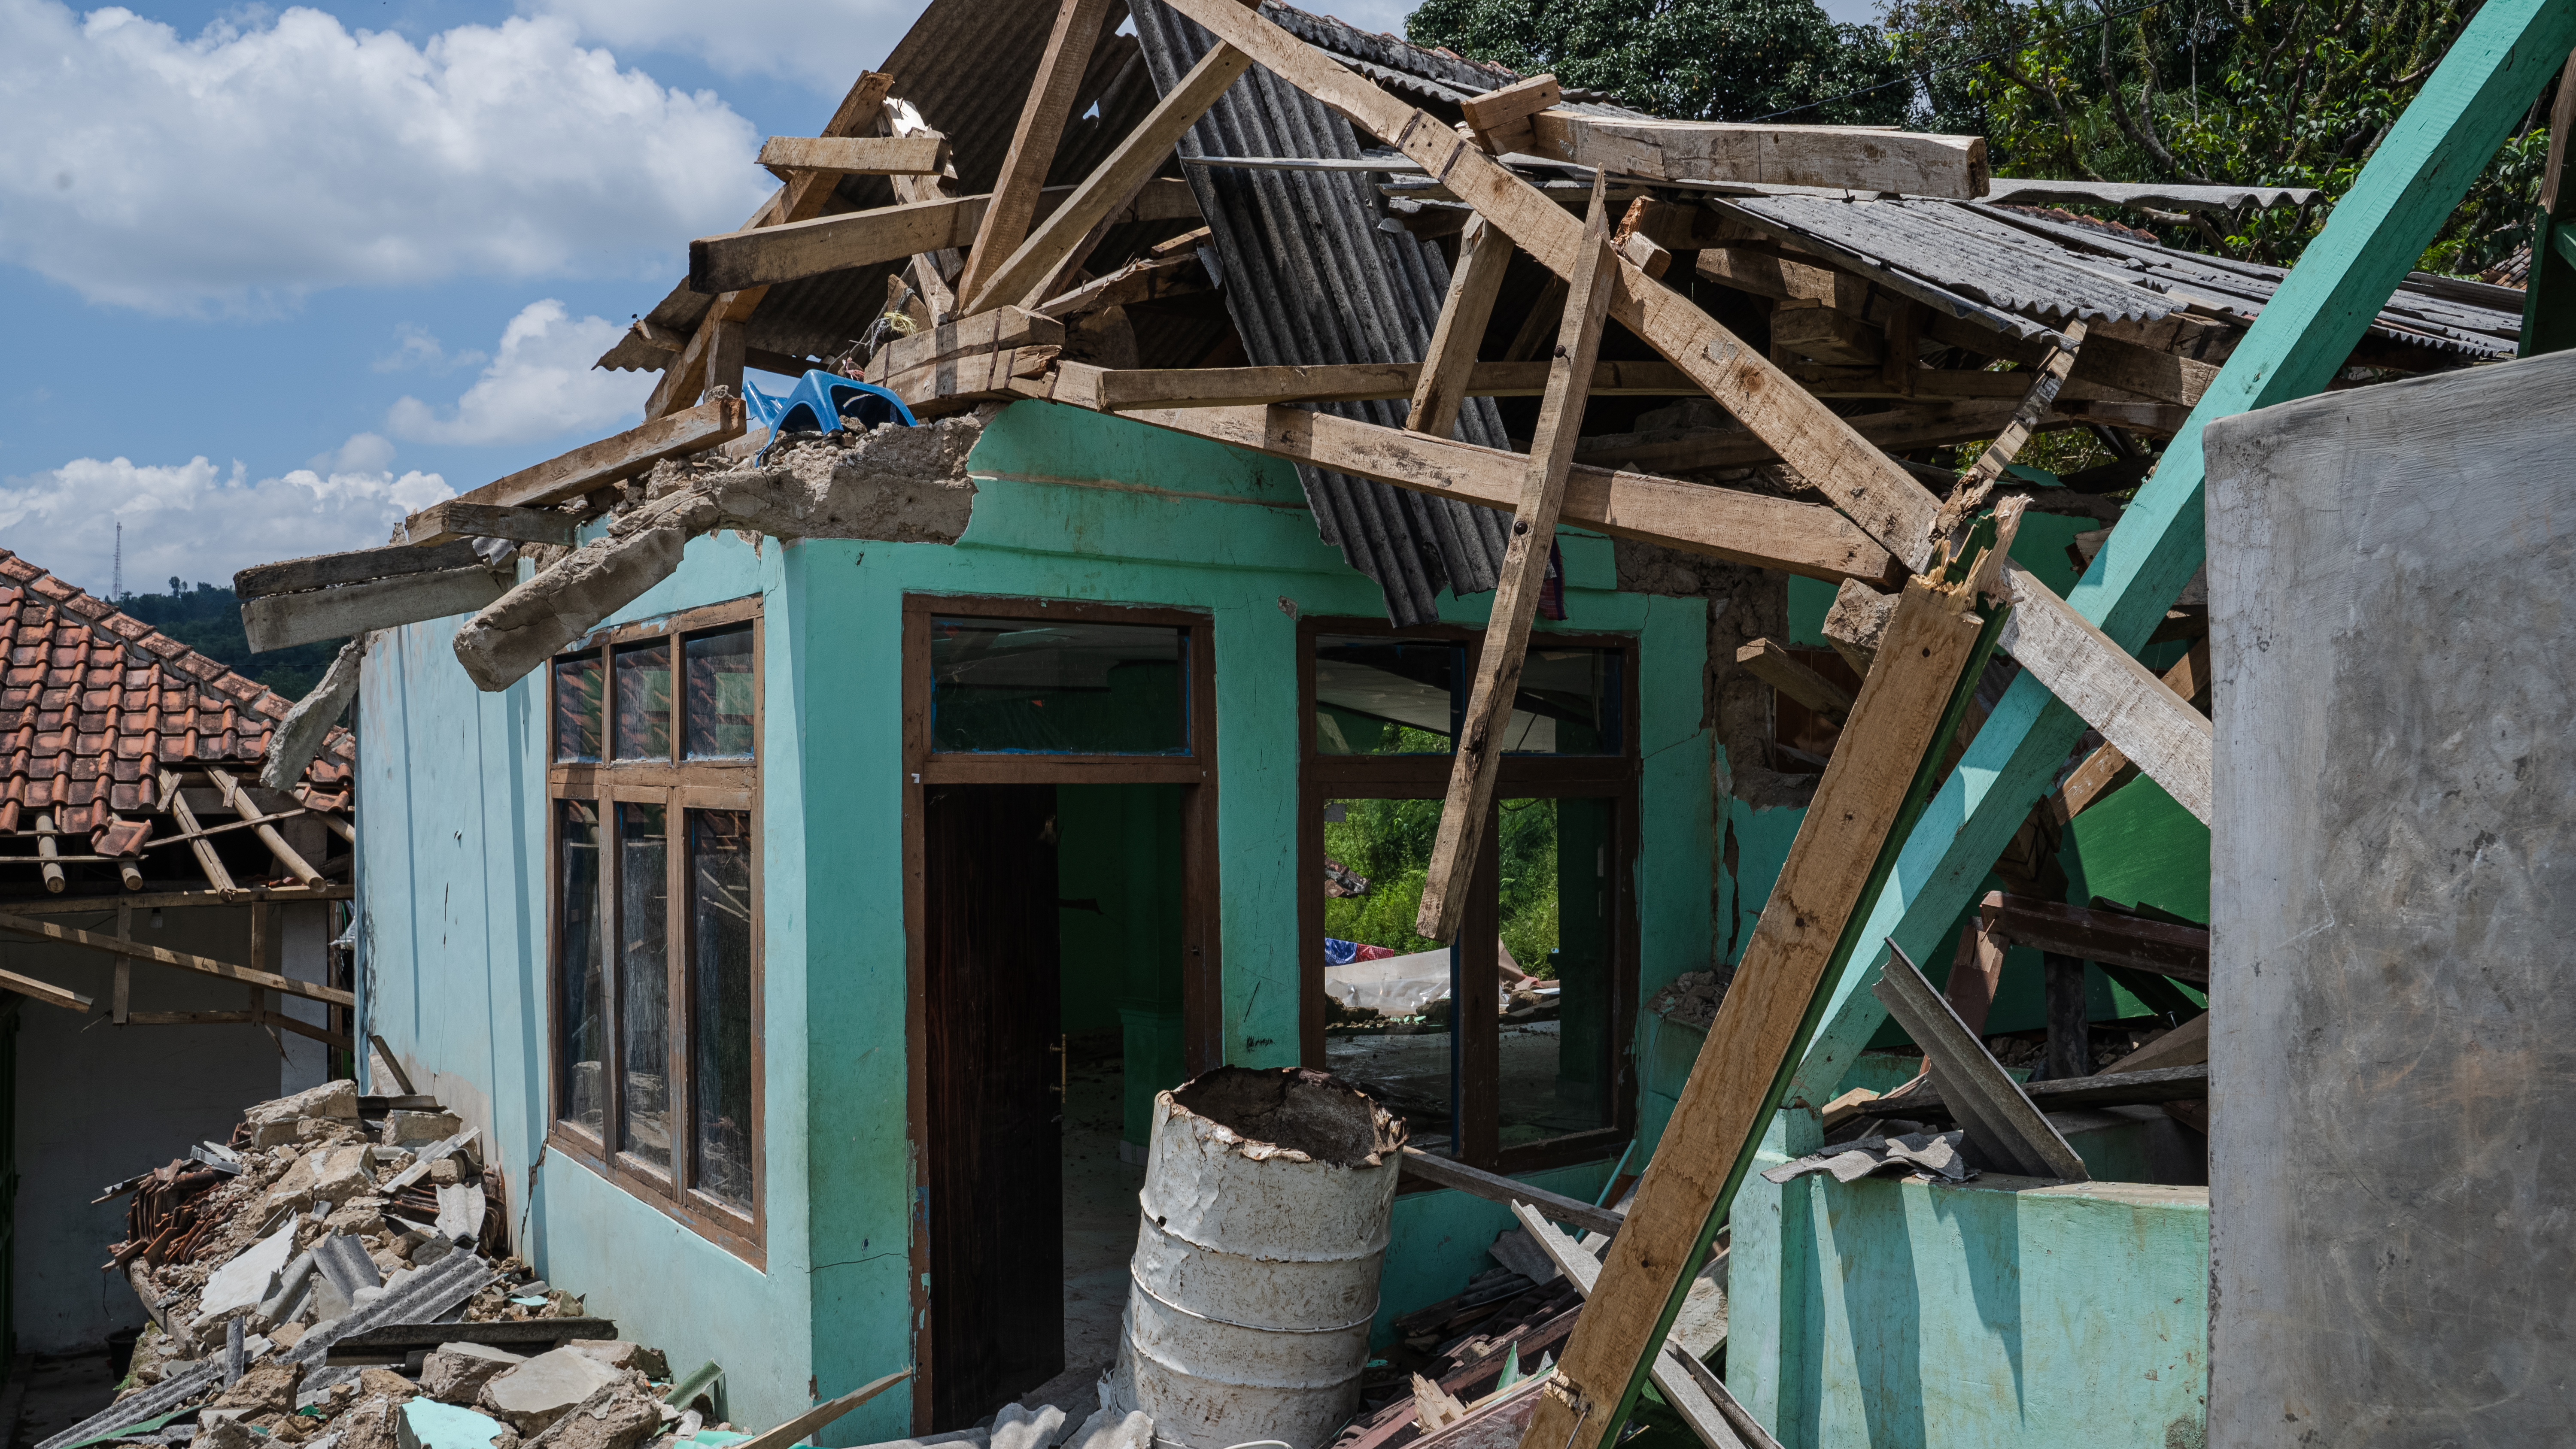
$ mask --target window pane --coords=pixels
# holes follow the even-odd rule
[[[1443,801],[1353,799],[1328,805],[1324,827],[1327,862],[1324,878],[1312,884],[1325,897],[1326,1067],[1406,1118],[1412,1140],[1427,1150],[1446,1150],[1452,1137],[1454,952],[1412,932]]]
[[[1185,630],[1171,627],[938,616],[931,621],[934,751],[1180,754],[1188,752]]]
[[[1611,650],[1553,647],[1542,636],[1533,638],[1527,651],[1512,714],[1504,735],[1507,752],[1575,755],[1620,753],[1623,747],[1618,718],[1621,655]]]
[[[1326,755],[1360,755],[1451,752],[1455,725],[1454,684],[1463,667],[1461,646],[1449,641],[1404,640],[1379,636],[1320,636],[1315,643],[1316,753]]]
[[[619,759],[669,759],[671,754],[671,715],[672,701],[670,643],[667,639],[614,649],[615,715],[615,756]]]
[[[684,640],[687,692],[685,750],[688,758],[741,758],[753,755],[753,627],[747,623],[726,630],[691,636]]]
[[[691,812],[690,844],[693,1021],[691,1062],[695,1179],[700,1190],[749,1212],[752,1192],[752,891],[750,820],[745,812]]]
[[[668,847],[663,806],[620,802],[617,809],[619,915],[617,988],[619,1062],[622,1084],[617,1147],[665,1168],[669,1165],[668,1101],[669,1045],[667,919]]]
[[[558,991],[559,1058],[565,1072],[557,1114],[599,1132],[603,1123],[603,1078],[606,1044],[600,920],[599,836],[597,806],[585,801],[559,801],[558,806],[560,911],[556,957]]]
[[[605,671],[598,653],[558,657],[554,662],[554,759],[558,761],[596,761],[601,758],[603,718],[602,701]]]
[[[1500,1026],[1498,1084],[1499,1143],[1505,1149],[1611,1124],[1610,1085],[1615,893],[1610,873],[1615,852],[1613,801],[1598,798],[1505,800],[1500,804],[1498,876],[1502,982],[1510,994]]]

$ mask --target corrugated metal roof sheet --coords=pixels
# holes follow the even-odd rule
[[[1378,224],[1384,213],[1365,173],[1186,168],[1225,268],[1223,293],[1254,364],[1409,362],[1423,357],[1449,283],[1438,247]],[[1435,620],[1439,588],[1470,594],[1492,589],[1507,541],[1508,520],[1497,512],[1301,466],[1300,475],[1323,538],[1381,587],[1395,623]],[[1237,81],[1182,142],[1183,155],[1359,157],[1361,145],[1348,122],[1257,65]],[[1213,44],[1206,32],[1156,0],[1137,0],[1134,19],[1158,88],[1172,86]],[[1274,4],[1262,11],[1298,35],[1337,51],[1364,49],[1391,60],[1427,57],[1430,53]],[[1477,445],[1510,447],[1492,400],[1478,398],[1462,408],[1458,436]],[[1334,404],[1330,412],[1400,428],[1408,408],[1402,401]]]

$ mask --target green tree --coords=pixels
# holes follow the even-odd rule
[[[293,701],[313,689],[346,640],[319,641],[254,655],[249,648],[238,602],[233,590],[199,582],[189,589],[180,578],[171,577],[167,594],[129,594],[114,602],[124,613]]]
[[[1918,121],[1929,129],[1984,134],[1997,175],[2194,184],[2250,184],[2316,188],[2328,203],[2343,194],[2478,6],[2474,0],[2349,0],[2329,5],[2287,0],[2189,0],[2181,4],[2117,5],[2104,0],[1893,0],[1887,20],[1894,52],[1917,81]],[[2427,267],[2471,273],[2507,254],[2523,238],[2546,144],[2543,94],[2426,257]],[[2286,265],[2322,223],[2326,207],[2252,210],[2238,217],[2148,212],[2171,242]]]
[[[1795,109],[1801,122],[1888,124],[1904,121],[1914,105],[1900,53],[1869,27],[1835,24],[1813,0],[1427,0],[1407,19],[1407,38],[1530,74],[1552,71],[1566,87],[1607,92],[1626,105],[1670,119],[1747,120]]]

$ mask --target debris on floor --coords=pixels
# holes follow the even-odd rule
[[[125,1274],[150,1316],[112,1406],[41,1442],[39,1449],[110,1443],[224,1449],[286,1444],[338,1449],[621,1449],[721,1432],[721,1444],[745,1437],[713,1417],[720,1370],[712,1363],[676,1383],[661,1352],[617,1337],[614,1323],[586,1315],[580,1295],[545,1283],[509,1251],[503,1179],[483,1169],[477,1132],[427,1096],[363,1097],[341,1080],[249,1109],[228,1143],[201,1143],[189,1156],[116,1184],[99,1200],[130,1194],[126,1239],[112,1246],[104,1270]]]

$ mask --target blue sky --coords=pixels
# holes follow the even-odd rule
[[[751,161],[765,135],[811,135],[857,72],[882,60],[923,0],[369,0],[292,8],[173,2],[83,11],[51,0],[0,0],[0,296],[12,346],[0,348],[0,546],[104,593],[117,522],[123,522],[126,588],[156,591],[168,577],[222,582],[249,563],[381,543],[402,513],[632,424],[652,378],[588,370],[589,360],[680,277],[688,238],[737,227],[774,184]],[[1400,30],[1406,0],[1318,5],[1366,28]],[[1838,18],[1867,18],[1876,0],[1828,0]]]

